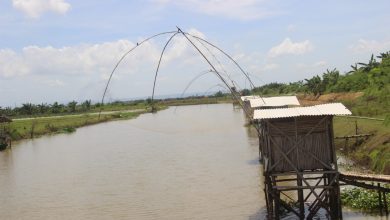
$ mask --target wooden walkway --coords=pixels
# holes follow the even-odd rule
[[[354,172],[340,172],[340,177],[341,179],[345,179],[361,181],[382,182],[380,183],[390,183],[390,175],[384,175],[370,174],[366,174]]]
[[[353,172],[340,172],[339,176],[339,180],[342,184],[343,181],[345,183],[340,185],[351,185],[364,188],[366,189],[375,190],[378,192],[378,201],[380,214],[382,215],[384,210],[387,217],[389,214],[388,209],[388,205],[386,197],[386,193],[390,193],[390,188],[385,187],[384,185],[388,185],[390,182],[390,175],[385,175],[365,174]],[[376,184],[373,183],[376,182]]]

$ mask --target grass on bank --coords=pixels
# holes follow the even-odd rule
[[[72,115],[66,116],[56,117],[42,118],[38,118],[26,120],[17,120],[13,121],[10,125],[6,127],[10,136],[11,136],[12,140],[17,140],[38,137],[45,134],[62,133],[68,133],[73,132],[79,127],[90,125],[113,120],[128,119],[134,118],[141,114],[147,112],[145,111],[130,112],[122,113],[104,114],[99,117],[97,114]]]
[[[335,136],[346,136],[355,134],[356,130],[354,129],[357,123],[358,134],[372,134],[374,135],[367,138],[359,138],[356,146],[356,138],[349,139],[346,146],[345,140],[341,139],[335,140],[336,145],[339,150],[358,164],[379,173],[390,174],[390,127],[385,125],[384,121],[380,121],[364,119],[341,117],[336,117],[334,121],[334,126]]]
[[[151,108],[150,104],[142,103],[132,104],[134,103],[118,103],[120,102],[102,106],[102,114],[100,118],[96,113],[99,112],[100,108],[93,108],[87,112],[80,114],[75,113],[75,114],[68,113],[43,115],[41,114],[19,116],[19,120],[15,120],[9,125],[5,127],[12,140],[16,140],[32,138],[41,136],[45,134],[62,133],[67,133],[74,132],[76,128],[108,121],[122,119],[130,119],[136,117],[141,114],[146,112],[150,112]],[[210,104],[227,103],[232,101],[230,96],[225,96],[221,97],[199,97],[179,99],[156,100],[157,111],[160,110],[165,109],[169,106],[191,105],[204,104]],[[134,110],[134,112],[124,112],[127,111],[131,111]]]
[[[377,173],[390,174],[390,124],[388,123],[389,117],[390,101],[386,98],[370,97],[365,94],[364,95],[351,99],[342,100],[342,103],[346,105],[352,112],[354,116],[362,116],[383,119],[381,120],[373,120],[356,118],[340,117],[335,117],[334,126],[335,136],[346,136],[356,134],[356,124],[357,126],[357,134],[371,134],[373,135],[367,138],[349,139],[346,146],[345,140],[339,139],[335,141],[337,148],[346,156],[351,159],[359,165],[367,168]]]

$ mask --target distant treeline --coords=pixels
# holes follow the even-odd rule
[[[39,104],[25,103],[18,107],[6,107],[4,108],[0,106],[0,115],[5,115],[11,117],[40,116],[51,115],[55,115],[74,114],[81,113],[96,112],[101,109],[104,111],[109,111],[124,110],[145,108],[151,105],[152,101],[150,97],[146,99],[142,99],[127,101],[116,101],[108,103],[103,104],[99,103],[92,103],[91,100],[86,100],[83,102],[79,103],[76,101],[72,101],[66,104],[62,104],[58,102],[55,102],[51,104],[43,103]],[[205,96],[191,96],[187,97],[177,98],[155,99],[154,101],[156,104],[163,103],[161,104],[179,102],[185,100],[192,100],[201,99],[209,97],[223,97],[227,95],[219,91],[213,95]]]
[[[264,95],[273,95],[297,93],[310,93],[317,96],[325,93],[338,92],[353,92],[364,91],[367,96],[383,98],[389,98],[390,86],[390,51],[388,52],[382,53],[375,58],[373,54],[369,61],[365,63],[360,62],[350,66],[352,70],[345,74],[341,74],[337,69],[328,70],[320,75],[316,75],[309,79],[303,79],[305,80],[289,83],[270,83],[253,89],[252,91],[244,90],[243,93],[248,94],[248,93]],[[376,58],[380,59],[379,62]]]
[[[39,114],[43,115],[50,114],[73,113],[90,111],[93,107],[94,108],[100,105],[98,104],[92,105],[91,100],[87,100],[79,104],[77,101],[72,101],[67,104],[62,104],[55,102],[52,104],[43,103],[39,104],[25,103],[18,107],[10,108],[12,107],[6,107],[4,108],[0,107],[0,115],[14,116],[27,115],[34,115]]]

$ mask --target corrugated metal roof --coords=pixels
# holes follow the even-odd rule
[[[300,105],[300,104],[296,96],[279,96],[277,97],[267,97],[256,99],[250,99],[250,104],[252,108],[265,107],[270,107],[275,106],[275,107],[279,106],[292,105]]]
[[[261,97],[259,96],[241,96],[241,100],[243,101],[247,101],[251,99],[261,99]]]
[[[350,115],[352,114],[343,104],[339,103],[331,103],[327,104],[324,104],[306,107],[283,108],[273,109],[260,109],[254,111],[254,119],[264,119],[281,118],[285,118],[303,116],[310,116],[333,115]]]

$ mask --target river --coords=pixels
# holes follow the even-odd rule
[[[21,141],[8,150],[0,152],[0,219],[168,219],[241,219],[252,220],[265,218],[265,204],[263,192],[263,179],[260,165],[258,161],[258,142],[256,134],[252,129],[245,126],[245,119],[241,110],[233,109],[232,104],[185,106],[177,108],[173,107],[155,114],[145,114],[132,120],[110,122],[81,128],[71,134],[62,134]],[[344,219],[382,219],[379,217],[367,216],[354,212],[344,212]]]

